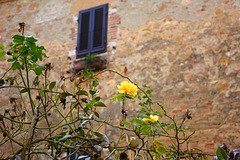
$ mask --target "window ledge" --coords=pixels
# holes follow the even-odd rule
[[[85,59],[79,59],[73,62],[73,71],[76,73],[83,70],[87,69],[89,67],[93,69],[94,69],[94,71],[102,70],[106,68],[107,66],[107,60],[104,58],[100,56],[95,57],[98,59],[96,60],[95,60],[91,63],[86,65],[85,61],[83,60]]]

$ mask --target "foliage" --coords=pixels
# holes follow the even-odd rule
[[[226,144],[224,142],[223,145],[219,147],[218,148],[216,152],[216,156],[214,158],[217,160],[239,160],[240,158],[240,149],[237,149],[229,150]],[[230,154],[227,154],[228,153]]]
[[[84,59],[83,65],[84,64],[86,68],[86,69],[90,69],[92,67],[90,66],[93,62],[98,60],[98,56],[97,58],[94,54],[88,53]]]
[[[92,63],[93,61],[97,59],[97,57],[93,54],[88,53],[84,59],[84,61],[88,64]]]
[[[3,154],[0,158],[5,159],[35,159],[42,154],[47,155],[49,159],[66,159],[77,155],[79,159],[90,157],[96,159],[100,157],[101,152],[104,148],[109,150],[108,154],[104,159],[128,158],[127,150],[134,151],[134,159],[143,159],[148,156],[150,159],[173,158],[180,159],[180,157],[188,158],[192,157],[197,158],[204,154],[192,154],[188,146],[192,136],[195,132],[193,128],[184,126],[185,121],[191,119],[191,115],[188,110],[182,120],[178,121],[166,111],[163,105],[159,103],[155,104],[152,102],[151,95],[153,91],[149,86],[145,85],[140,87],[128,78],[115,71],[107,70],[95,73],[90,69],[85,70],[75,75],[72,79],[72,90],[68,91],[65,86],[65,78],[61,77],[58,81],[50,81],[48,76],[53,68],[50,62],[42,66],[38,64],[47,55],[44,53],[45,47],[36,45],[37,39],[30,37],[15,35],[13,38],[13,43],[9,44],[10,48],[7,53],[10,57],[7,61],[12,64],[10,69],[0,78],[0,89],[16,88],[19,92],[20,102],[14,97],[9,98],[14,108],[11,110],[6,109],[4,114],[0,113],[0,131],[3,135],[0,141],[0,147],[4,147],[5,144],[10,144],[13,153],[7,155]],[[121,89],[120,93],[113,96],[112,102],[117,101],[121,102],[121,121],[120,125],[114,125],[99,115],[97,108],[106,106],[99,95],[98,87],[100,83],[97,76],[105,72],[112,72],[126,79],[124,93]],[[106,125],[120,131],[119,137],[111,142],[105,134],[93,129],[97,123],[99,126]],[[127,101],[139,101],[140,109],[134,118],[127,118],[126,105]],[[14,77],[5,77],[10,70],[15,72],[20,76]],[[158,137],[164,137],[170,140],[170,144],[159,141]],[[5,56],[5,48],[0,44],[1,53],[1,57]],[[83,87],[86,83],[90,85],[88,89]],[[182,147],[185,143],[187,147],[186,151]],[[128,89],[134,89],[134,92],[128,92]],[[35,95],[36,99],[32,99],[33,95]],[[170,122],[165,124],[166,119]],[[29,78],[35,75],[34,79]],[[125,145],[121,142],[126,141]],[[119,89],[124,86],[120,85]]]

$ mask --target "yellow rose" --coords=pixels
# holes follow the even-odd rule
[[[126,81],[125,81],[121,83],[121,86],[117,85],[118,89],[119,89],[118,92],[121,93],[125,93],[132,96],[136,96],[137,94],[137,86],[136,86],[133,84],[129,82],[129,83]]]
[[[150,119],[148,118],[143,118],[143,121],[150,123],[148,122],[154,122],[158,121],[158,116],[156,115],[150,115]]]

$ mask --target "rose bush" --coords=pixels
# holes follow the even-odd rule
[[[184,125],[185,121],[191,118],[188,110],[181,121],[177,121],[174,116],[170,116],[162,104],[152,102],[151,95],[153,91],[149,86],[145,85],[140,86],[133,82],[130,78],[112,70],[105,70],[95,73],[90,69],[84,70],[76,74],[71,77],[72,90],[65,89],[65,78],[60,76],[58,81],[51,81],[48,76],[54,67],[49,63],[40,66],[37,62],[48,56],[44,53],[45,47],[36,45],[37,39],[30,37],[17,35],[13,37],[13,42],[9,44],[10,49],[6,52],[4,46],[0,44],[1,52],[0,58],[3,58],[8,52],[8,58],[7,62],[11,64],[11,68],[1,75],[0,84],[0,89],[5,90],[11,88],[15,88],[19,93],[18,104],[15,97],[10,97],[13,109],[5,109],[5,113],[0,113],[0,131],[2,135],[0,138],[0,149],[3,150],[7,145],[11,145],[11,153],[1,155],[0,159],[40,159],[39,155],[45,155],[47,159],[102,159],[143,159],[160,159],[201,158],[205,154],[193,154],[188,145],[195,130]],[[121,105],[121,121],[120,125],[114,125],[99,115],[97,108],[106,106],[99,95],[98,87],[100,83],[97,76],[106,72],[114,73],[126,80],[116,87],[119,93],[113,96],[112,102],[119,101]],[[93,125],[97,125],[101,127],[104,124],[120,131],[118,139],[111,139],[101,132],[94,129]],[[138,101],[139,109],[133,118],[128,118],[125,106],[128,101]],[[163,137],[170,140],[169,145],[159,141],[158,137]],[[6,77],[9,71],[14,72],[16,76],[10,76]],[[103,158],[101,153],[103,149],[108,150]],[[35,76],[34,79],[30,79],[30,74]],[[89,84],[89,88],[84,88],[86,83]],[[130,150],[133,154],[133,157],[129,157]],[[165,119],[169,119],[170,123],[165,123]],[[51,118],[51,114],[58,118]],[[182,149],[185,144],[186,150]],[[32,97],[36,95],[35,99]]]

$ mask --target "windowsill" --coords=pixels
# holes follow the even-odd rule
[[[90,67],[95,69],[95,71],[102,70],[106,68],[107,66],[107,62],[105,58],[102,58],[104,57],[100,55],[96,55],[97,60],[94,61],[90,64],[89,65]],[[85,57],[83,57],[76,59],[73,63],[73,69],[76,73],[82,70],[86,69],[86,66],[84,62]]]

